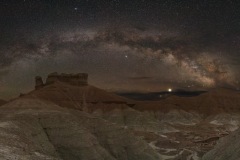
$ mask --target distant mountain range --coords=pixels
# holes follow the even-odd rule
[[[121,96],[136,100],[145,101],[149,101],[149,100],[153,101],[157,101],[167,97],[173,95],[181,97],[190,97],[197,96],[203,93],[208,92],[206,91],[191,91],[179,90],[175,90],[177,91],[170,92],[166,91],[158,92],[140,93],[136,92],[116,92],[116,94]]]

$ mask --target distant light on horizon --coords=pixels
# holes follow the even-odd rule
[[[168,92],[172,92],[172,89],[170,88],[169,87]]]

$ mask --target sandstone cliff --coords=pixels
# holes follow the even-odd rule
[[[49,74],[46,80],[46,82],[44,85],[42,78],[40,76],[36,76],[35,81],[35,88],[38,89],[50,84],[52,84],[58,82],[63,82],[71,85],[78,86],[84,86],[88,85],[88,74],[86,73],[70,74],[64,74],[66,73],[59,74],[56,72]]]

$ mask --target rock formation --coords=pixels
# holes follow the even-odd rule
[[[53,73],[48,75],[46,82],[46,85],[51,84],[57,81],[63,82],[73,85],[79,86],[83,86],[88,84],[88,74],[86,73],[70,74],[64,74],[66,73],[59,74],[56,72]]]
[[[38,89],[43,87],[44,86],[52,84],[56,82],[63,82],[71,85],[78,86],[87,86],[88,84],[88,74],[86,73],[70,74],[64,74],[66,73],[59,74],[56,72],[49,74],[46,80],[46,82],[44,85],[42,78],[39,76],[35,77],[35,89]]]
[[[42,78],[40,76],[36,76],[35,79],[35,89],[39,89],[43,87],[44,86]]]
[[[202,159],[205,160],[239,160],[240,154],[240,129],[238,129],[238,130],[232,133],[228,136],[221,139],[219,141],[215,147],[205,155],[204,155]]]

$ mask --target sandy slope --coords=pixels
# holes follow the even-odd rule
[[[72,160],[77,159],[94,160],[117,160],[115,159],[124,160],[130,159],[135,160],[155,160],[160,159],[158,155],[148,144],[134,136],[128,129],[124,129],[116,125],[102,119],[95,117],[83,112],[75,110],[62,108],[50,102],[36,99],[21,98],[4,105],[0,109],[0,159],[30,159],[34,160],[47,159],[61,159]]]

